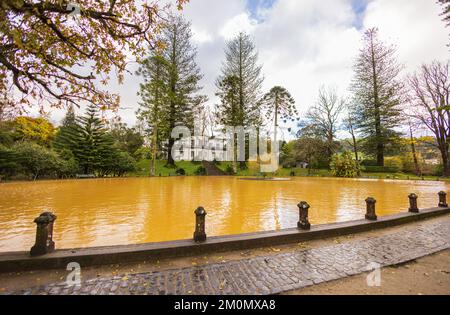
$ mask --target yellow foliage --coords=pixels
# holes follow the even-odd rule
[[[34,118],[30,117],[20,116],[14,120],[15,137],[19,140],[24,141],[34,141],[41,145],[45,145],[49,146],[55,135],[56,130],[52,123],[47,120],[43,118]]]

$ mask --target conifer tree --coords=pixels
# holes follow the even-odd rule
[[[354,66],[354,77],[351,88],[353,95],[353,112],[355,116],[355,126],[365,139],[365,151],[376,156],[377,166],[384,166],[384,159],[386,147],[394,142],[398,135],[394,128],[401,125],[402,112],[399,106],[402,102],[403,85],[399,80],[399,75],[402,68],[396,60],[396,48],[385,44],[378,38],[378,28],[373,28],[366,31],[364,35],[364,46],[361,50]]]
[[[202,75],[196,62],[197,50],[191,43],[192,36],[190,23],[186,21],[180,16],[173,16],[165,26],[162,31],[162,41],[166,47],[163,50],[162,56],[167,63],[167,71],[168,75],[164,80],[168,90],[168,102],[164,109],[167,120],[163,127],[162,133],[169,135],[176,125],[180,123],[188,127],[192,130],[194,122],[194,108],[202,103],[206,100],[205,96],[198,94],[201,89],[198,82],[202,79]],[[175,163],[171,153],[175,140],[169,137],[167,151],[167,166],[174,166]]]
[[[72,130],[76,125],[76,118],[73,106],[70,105],[60,127],[59,128],[53,142],[53,147],[58,153],[65,149],[71,150],[71,138]]]
[[[219,113],[218,122],[224,125],[237,127],[241,126],[246,127],[256,127],[257,131],[257,138],[259,138],[259,129],[262,124],[261,108],[259,102],[261,95],[261,88],[263,80],[262,73],[262,66],[258,64],[258,55],[255,44],[249,35],[241,32],[237,36],[227,43],[225,50],[225,60],[223,64],[221,74],[216,82],[217,91],[216,95],[220,97],[221,101]],[[237,137],[235,136],[234,146],[235,150],[234,167],[236,172],[236,159]],[[246,167],[246,163],[241,161],[240,165],[244,170]]]
[[[298,117],[298,113],[295,104],[295,100],[288,91],[284,88],[279,86],[275,86],[267,93],[266,93],[262,99],[261,104],[264,109],[266,113],[266,117],[268,120],[273,119],[274,125],[274,142],[278,142],[277,133],[279,125],[279,119],[295,121]]]
[[[258,127],[261,123],[261,113],[259,103],[261,92],[261,87],[263,82],[262,71],[262,66],[258,64],[258,54],[254,43],[250,36],[241,32],[235,38],[228,42],[225,51],[225,59],[222,69],[222,73],[216,83],[218,94],[228,94],[229,84],[223,84],[232,78],[236,90],[237,98],[236,102],[238,107],[233,113],[223,113],[224,116],[236,115],[232,120],[236,124],[233,126],[254,126]]]
[[[195,108],[205,102],[206,97],[197,93],[201,90],[199,83],[202,77],[200,70],[196,62],[197,51],[191,42],[192,36],[190,23],[186,21],[180,16],[171,16],[163,27],[159,38],[162,44],[160,49],[151,51],[149,57],[142,63],[138,73],[143,76],[145,80],[141,87],[139,95],[142,99],[138,113],[140,120],[146,122],[152,141],[152,159],[151,174],[154,175],[155,163],[158,145],[164,142],[167,143],[167,166],[174,167],[175,162],[172,156],[172,148],[176,140],[169,136],[178,123],[193,129]]]
[[[105,167],[108,163],[113,163],[112,159],[114,152],[114,141],[112,137],[107,134],[107,130],[104,123],[100,117],[98,110],[94,105],[89,105],[84,116],[77,118],[76,126],[70,127],[68,139],[69,139],[70,147],[77,161],[85,174],[89,174],[100,170]]]
[[[169,91],[166,81],[168,77],[168,64],[163,57],[156,52],[152,52],[152,55],[143,62],[137,74],[144,76],[144,83],[141,84],[139,94],[141,97],[140,107],[137,112],[138,118],[148,126],[147,133],[151,138],[151,146],[152,156],[150,170],[150,176],[155,176],[156,162],[158,154],[158,149],[161,145],[161,139],[168,139],[170,135],[168,133],[168,128],[164,127],[168,125],[167,111],[165,107],[168,103],[169,99],[168,91]]]
[[[239,78],[232,75],[222,78],[220,82],[217,82],[217,86],[219,90],[216,94],[220,100],[220,104],[217,105],[218,113],[218,123],[224,126],[240,126],[240,125],[244,119],[245,113],[242,108],[239,104]]]
[[[219,98],[220,102],[217,106],[217,111],[218,115],[216,118],[218,123],[223,126],[243,126],[242,122],[245,116],[243,109],[239,104],[239,79],[235,76],[231,75],[220,79],[222,80],[216,83],[219,90],[216,94]],[[237,135],[234,135],[233,144],[234,148],[233,155],[233,168],[234,172],[237,172]]]

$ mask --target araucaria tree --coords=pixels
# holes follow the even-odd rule
[[[168,9],[157,1],[149,0],[96,1],[88,0],[67,1],[45,0],[1,0],[0,8],[0,80],[4,79],[13,84],[22,94],[21,102],[37,102],[48,101],[55,105],[70,103],[88,102],[98,106],[114,107],[119,105],[119,97],[101,88],[100,84],[105,86],[109,80],[109,74],[114,70],[117,74],[117,79],[122,83],[130,55],[139,61],[144,55],[146,45],[157,47],[159,43],[155,35],[161,26]],[[79,68],[79,65],[89,65],[91,73]],[[177,0],[179,9],[188,0]]]
[[[290,120],[295,121],[298,115],[298,112],[295,106],[295,100],[288,91],[284,88],[280,86],[274,86],[269,92],[265,94],[261,101],[261,105],[264,110],[265,108],[266,118],[269,120],[273,120],[274,124],[274,143],[277,143],[278,139],[277,135],[279,124],[279,119],[286,120]]]
[[[197,50],[191,43],[192,35],[189,23],[180,16],[172,16],[163,27],[160,38],[163,48],[159,51],[151,51],[151,55],[142,66],[140,72],[147,79],[141,87],[141,117],[145,117],[154,131],[152,136],[158,141],[160,135],[163,141],[167,141],[167,166],[175,166],[175,162],[172,156],[172,150],[175,140],[169,135],[177,124],[181,124],[192,129],[194,122],[194,113],[195,107],[200,106],[206,97],[197,93],[201,90],[199,83],[202,77],[200,70],[196,62]]]
[[[155,177],[156,163],[159,149],[161,146],[161,139],[168,139],[169,136],[165,127],[167,124],[167,111],[165,107],[168,103],[169,96],[166,81],[168,77],[168,65],[164,58],[155,51],[151,56],[144,60],[137,74],[144,76],[144,83],[140,85],[140,90],[139,94],[141,97],[140,107],[137,113],[139,119],[147,125],[146,133],[151,136],[151,148],[152,156],[150,170],[150,175]]]
[[[222,101],[225,95],[228,103],[233,102],[233,106],[222,104],[225,110],[220,113],[219,120],[226,121],[235,125],[232,126],[252,126],[259,127],[261,123],[261,113],[259,103],[261,92],[261,86],[263,81],[263,77],[261,72],[262,66],[258,64],[258,54],[254,43],[250,36],[244,33],[240,33],[235,38],[228,42],[225,51],[225,60],[222,67],[222,73],[216,83],[219,95]]]
[[[222,67],[222,72],[216,82],[217,92],[221,102],[218,106],[218,124],[236,127],[256,127],[258,131],[262,123],[261,110],[259,102],[261,95],[261,89],[263,78],[261,71],[263,67],[258,64],[258,54],[254,43],[250,36],[244,33],[239,33],[235,38],[228,42],[225,51],[225,60]],[[237,134],[234,137],[234,167],[236,172],[237,158]],[[246,167],[245,162],[241,161],[241,169]]]
[[[412,106],[412,116],[429,129],[435,137],[437,146],[441,154],[445,177],[450,177],[450,158],[449,154],[450,142],[450,86],[449,63],[434,62],[428,65],[423,65],[420,71],[410,77],[409,82],[411,93],[410,101]]]
[[[243,122],[245,118],[245,113],[244,109],[240,106],[239,99],[239,79],[235,76],[231,75],[220,79],[217,83],[218,91],[215,96],[219,96],[220,102],[217,106],[218,111],[218,123],[223,126],[243,126]]]
[[[317,136],[325,143],[328,161],[330,161],[337,148],[335,139],[340,117],[345,107],[345,103],[344,99],[340,98],[334,88],[325,88],[323,87],[319,89],[319,93],[317,101],[315,105],[311,107],[307,114],[307,123]]]
[[[219,96],[220,102],[217,106],[217,110],[218,116],[216,117],[217,123],[223,126],[244,126],[243,123],[246,113],[239,103],[239,79],[235,76],[231,75],[220,79],[217,83],[218,91],[215,96]],[[233,144],[234,148],[233,153],[233,168],[234,172],[237,172],[237,162],[238,158],[237,145],[237,135],[234,135]]]
[[[355,124],[358,130],[365,139],[365,151],[369,154],[373,154],[376,158],[378,166],[384,166],[384,160],[386,147],[399,135],[394,128],[401,125],[402,117],[401,107],[399,106],[402,102],[403,86],[399,79],[399,75],[402,67],[396,60],[396,48],[385,44],[378,38],[378,28],[373,28],[366,31],[364,35],[364,46],[361,50],[354,66],[354,78],[351,87],[353,94],[353,102],[354,106],[353,111],[355,115]]]

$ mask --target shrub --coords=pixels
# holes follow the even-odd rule
[[[234,169],[233,169],[232,165],[227,165],[226,170],[225,168],[225,173],[228,175],[235,175]]]
[[[62,162],[58,155],[53,151],[33,143],[24,142],[16,145],[13,148],[17,155],[18,163],[21,167],[25,174],[31,177],[35,180],[41,176],[49,176],[54,175],[58,170],[58,168]]]
[[[122,177],[125,173],[132,172],[136,170],[136,162],[134,158],[127,152],[123,151],[118,151],[115,155],[115,162],[112,166],[112,172],[116,175],[120,177]]]
[[[377,161],[373,160],[366,160],[362,161],[361,165],[363,166],[363,170],[368,173],[397,173],[401,171],[402,171],[403,167],[402,159],[399,157],[389,157],[385,158],[385,166],[377,166]]]
[[[69,149],[63,148],[58,154],[60,158],[58,162],[57,173],[60,178],[70,177],[74,176],[80,172],[80,167],[73,154]]]
[[[195,175],[199,176],[203,176],[207,175],[207,171],[205,167],[201,166],[197,168],[195,172]]]
[[[345,151],[341,156],[337,155],[334,155],[330,164],[333,175],[337,177],[352,178],[357,177],[359,172],[359,167],[358,162],[354,160],[352,153]]]
[[[152,158],[152,153],[150,148],[146,147],[140,147],[134,154],[134,155],[137,160],[146,159],[151,160]]]
[[[182,168],[178,168],[176,171],[176,175],[183,176],[187,175],[186,174],[186,171]]]
[[[59,178],[62,178],[73,177],[77,174],[80,173],[80,170],[78,162],[73,158],[72,158],[68,160],[66,160],[60,159],[58,163],[57,173]]]
[[[248,166],[246,162],[240,162],[239,165],[239,169],[242,171],[248,170]]]
[[[403,165],[402,160],[401,158],[396,156],[397,157],[389,157],[385,158],[385,167],[394,170],[391,172],[399,172],[403,170]]]
[[[377,161],[375,160],[370,160],[366,159],[361,162],[361,166],[368,167],[376,167],[377,165]]]
[[[8,178],[16,174],[17,170],[18,170],[19,166],[17,163],[17,157],[14,151],[7,148],[0,144],[0,181],[2,177]]]
[[[422,175],[427,176],[442,176],[443,174],[443,169],[444,169],[442,164],[436,165],[434,165],[426,164],[422,166]]]
[[[372,166],[367,166],[362,170],[367,173],[396,173],[399,171],[397,170],[399,169],[390,167]]]

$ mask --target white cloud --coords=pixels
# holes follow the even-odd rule
[[[226,23],[220,32],[220,35],[227,40],[230,40],[241,32],[252,33],[257,26],[257,21],[250,18],[249,13],[245,12],[234,17],[228,21]]]
[[[264,90],[268,90],[275,85],[285,86],[294,96],[301,112],[305,112],[315,101],[318,88],[323,84],[336,86],[341,93],[346,94],[352,75],[352,65],[361,44],[362,30],[356,28],[358,18],[352,8],[352,0],[277,0],[271,8],[262,8],[252,14],[258,14],[258,21],[251,18],[246,6],[246,0],[191,0],[182,13],[192,22],[193,38],[198,48],[198,63],[204,75],[202,82],[204,93],[210,97],[210,105],[215,103],[215,81],[220,72],[226,40],[241,30],[249,32],[254,37],[259,51],[265,77]],[[361,17],[364,27],[378,26],[382,38],[397,45],[399,60],[406,65],[405,73],[413,71],[423,62],[429,62],[434,59],[443,60],[448,59],[448,31],[439,17],[440,7],[431,0],[370,0],[365,13]],[[135,121],[134,113],[139,100],[136,94],[139,88],[140,78],[133,76],[127,76],[124,86],[111,85],[111,89],[119,92],[122,97],[123,106],[129,108],[120,112],[124,120],[132,125]]]
[[[264,22],[254,32],[260,52],[261,61],[263,61],[266,78],[264,86],[266,90],[275,85],[281,85],[287,88],[296,100],[298,109],[303,113],[314,103],[319,85],[336,85],[343,93],[350,81],[352,73],[351,65],[358,48],[360,35],[353,25],[356,17],[351,8],[350,2],[344,0],[322,1],[302,0],[304,1],[285,0],[277,2],[271,10],[266,14]]]
[[[213,41],[213,36],[207,31],[203,30],[199,30],[193,27],[192,30],[193,35],[192,38],[194,42],[194,43],[199,44],[211,42]]]
[[[375,0],[368,5],[363,25],[367,28],[375,26],[379,28],[381,36],[386,40],[396,45],[398,49],[398,56],[400,61],[405,64],[407,73],[413,71],[423,63],[428,63],[434,60],[445,60],[449,58],[449,52],[447,46],[449,29],[446,29],[439,16],[441,12],[441,8],[435,1],[423,0],[416,0],[412,1],[404,0]]]

